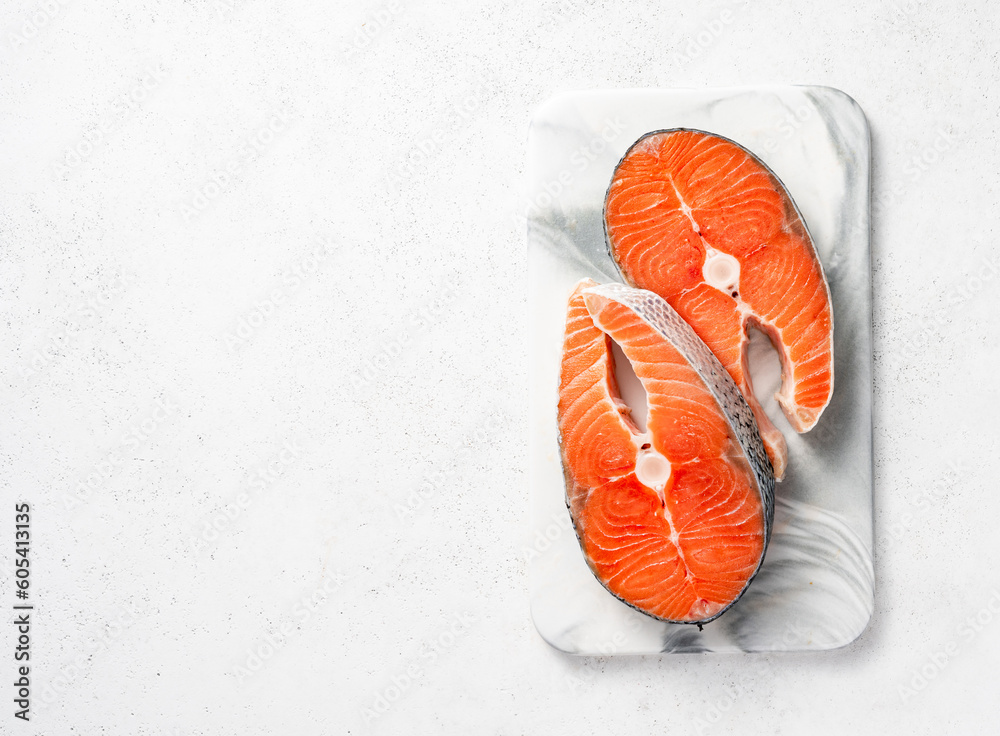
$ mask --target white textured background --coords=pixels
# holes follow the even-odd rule
[[[0,409],[2,607],[9,610],[14,499],[34,506],[33,723],[12,718],[13,631],[4,635],[0,733],[79,734],[714,733],[985,732],[994,726],[1000,629],[997,411],[998,287],[998,11],[994,4],[929,2],[693,3],[341,3],[214,0],[116,2],[6,2],[0,13]],[[527,125],[533,110],[556,90],[603,87],[735,85],[765,82],[827,84],[855,96],[870,118],[874,150],[876,613],[868,631],[847,649],[816,655],[572,659],[547,648],[529,622],[524,569],[526,526],[523,172]]]

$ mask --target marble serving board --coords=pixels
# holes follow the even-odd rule
[[[707,90],[636,90],[565,93],[545,103],[533,117],[528,144],[526,214],[527,218],[530,358],[529,459],[531,522],[526,550],[533,621],[542,638],[558,650],[581,655],[824,650],[844,646],[859,637],[874,609],[872,488],[871,378],[872,374],[869,221],[870,143],[865,115],[850,97],[832,88],[802,86]],[[584,276],[602,282],[622,280],[606,250],[602,216],[603,199],[615,166],[632,143],[649,131],[679,127],[698,129],[729,137],[754,153],[777,174],[794,199],[815,242],[831,288],[834,311],[835,393],[815,430],[802,436],[792,431],[772,397],[763,401],[766,411],[788,440],[789,462],[786,479],[777,485],[774,531],[761,572],[735,606],[703,629],[658,621],[621,603],[598,582],[585,562],[566,507],[556,421],[557,388],[567,297]],[[772,395],[781,377],[767,343],[754,342],[751,359],[753,381],[761,400]]]

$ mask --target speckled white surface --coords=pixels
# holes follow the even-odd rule
[[[354,5],[248,0],[107,2],[9,2],[0,15],[0,407],[4,499],[29,499],[35,506],[35,718],[31,725],[14,723],[6,684],[0,732],[49,734],[618,733],[977,733],[991,730],[996,712],[993,676],[1000,648],[996,415],[1000,325],[992,299],[998,284],[997,10],[988,2],[697,3],[369,3]],[[529,619],[524,557],[530,542],[527,525],[524,168],[528,120],[543,100],[564,89],[745,85],[804,82],[843,88],[866,110],[873,132],[875,415],[876,610],[870,628],[848,648],[823,654],[576,659],[557,653],[538,637]],[[0,512],[1,605],[9,607],[12,511]],[[7,633],[2,682],[14,672]]]

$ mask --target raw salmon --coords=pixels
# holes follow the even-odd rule
[[[774,475],[749,405],[715,356],[666,302],[654,293],[619,284],[598,285],[588,278],[579,284],[569,300],[560,382],[558,420],[568,505],[586,560],[601,583],[618,598],[649,615],[671,622],[705,623],[724,613],[742,594],[761,566],[773,519]],[[612,340],[620,346],[647,394],[648,422],[644,433],[630,418],[630,408],[620,399],[612,351]]]
[[[733,141],[701,131],[678,129],[649,133],[631,146],[616,168],[604,202],[605,229],[610,253],[627,283],[660,294],[693,328],[721,361],[752,407],[778,479],[783,477],[787,461],[786,442],[754,396],[747,361],[750,326],[768,335],[782,362],[782,385],[775,397],[794,430],[804,433],[813,427],[829,402],[833,391],[833,320],[830,293],[821,264],[801,216],[781,182],[761,161]]]

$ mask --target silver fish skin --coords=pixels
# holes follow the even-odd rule
[[[691,327],[663,298],[652,292],[618,283],[609,283],[585,289],[583,294],[590,293],[621,304],[632,311],[679,351],[685,359],[696,371],[719,405],[753,472],[764,509],[765,523],[765,549],[770,540],[774,515],[774,496],[775,480],[772,466],[767,454],[751,409],[742,393],[711,350],[697,335]],[[750,581],[756,576],[763,561],[763,556]],[[714,616],[716,618],[730,608],[735,601]]]

